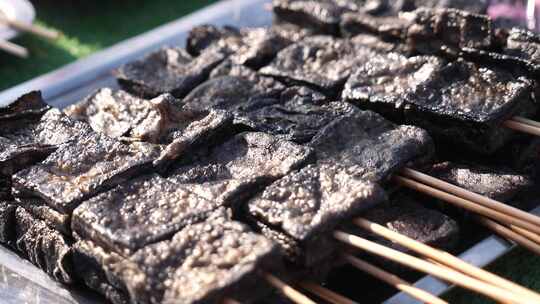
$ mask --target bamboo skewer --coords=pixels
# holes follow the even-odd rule
[[[241,303],[233,299],[229,298],[225,298],[222,302],[222,304],[241,304]]]
[[[540,122],[523,117],[517,116],[511,118],[513,119],[511,120],[526,124],[539,128],[540,128]]]
[[[500,235],[533,252],[538,255],[540,255],[540,245],[539,245],[523,236],[500,224],[488,219],[484,218],[479,218],[479,222],[492,230],[496,233]]]
[[[396,243],[429,259],[444,266],[448,267],[485,282],[528,297],[533,298],[540,303],[540,294],[534,292],[509,280],[505,279],[485,270],[470,264],[444,251],[439,250],[417,241],[406,236],[391,230],[383,226],[362,218],[356,218],[353,222],[360,227],[377,235]]]
[[[3,23],[16,30],[29,33],[48,39],[54,40],[59,38],[60,34],[56,31],[50,30],[40,26],[32,24],[28,24],[15,20],[9,18],[0,12],[0,23]]]
[[[314,283],[308,282],[302,282],[298,285],[306,290],[331,303],[336,304],[358,304],[358,303],[347,298],[328,289],[324,287]]]
[[[12,55],[22,58],[27,58],[29,54],[28,50],[26,48],[5,40],[0,40],[0,50],[2,50]]]
[[[452,204],[479,214],[496,220],[502,222],[510,224],[532,231],[536,233],[540,233],[540,227],[528,222],[516,218],[472,202],[468,200],[448,193],[410,179],[399,176],[395,176],[394,178],[398,184],[402,185],[417,191],[424,193]]]
[[[443,280],[471,290],[489,297],[498,301],[513,303],[537,303],[537,301],[531,300],[520,294],[515,294],[505,289],[500,288],[468,276],[454,270],[448,269],[412,256],[353,235],[340,231],[334,231],[334,238],[345,243],[363,250],[375,255],[383,257],[409,267],[436,277]]]
[[[412,297],[425,303],[436,304],[448,304],[447,302],[425,291],[414,286],[393,274],[386,271],[362,260],[346,253],[344,256],[345,260],[355,267],[369,274],[378,279],[383,281],[397,289],[405,293],[406,293]]]
[[[284,295],[292,301],[298,304],[316,304],[316,303],[303,294],[298,291],[292,287],[271,274],[262,272],[263,279],[264,277],[268,283],[276,288]]]
[[[470,191],[446,182],[415,170],[406,167],[401,173],[405,176],[411,178],[431,186],[447,192],[490,208],[527,222],[534,224],[540,227],[540,217],[529,213],[508,205]]]
[[[513,120],[508,120],[503,123],[503,125],[511,129],[522,132],[537,136],[540,136],[540,128],[536,127],[535,126],[523,123]]]
[[[516,233],[526,238],[540,246],[540,235],[536,234],[522,228],[518,227],[514,225],[509,225],[509,228]]]

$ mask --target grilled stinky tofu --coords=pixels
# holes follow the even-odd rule
[[[239,301],[248,302],[266,292],[268,287],[260,283],[258,276],[259,268],[274,270],[278,268],[279,260],[277,248],[272,242],[261,236],[251,232],[242,224],[230,220],[230,216],[223,210],[218,210],[203,222],[186,226],[170,239],[149,245],[126,257],[121,257],[113,253],[109,253],[88,241],[80,241],[75,246],[75,256],[83,259],[82,264],[98,266],[101,270],[101,274],[108,278],[109,286],[101,286],[102,290],[114,295],[128,293],[131,302],[142,303],[211,303],[218,302],[227,296],[232,296]],[[96,273],[95,267],[85,267],[88,274]],[[111,293],[111,289],[117,292]]]
[[[256,95],[260,94],[264,96],[273,96],[285,89],[285,86],[281,83],[273,78],[262,75],[255,70],[240,64],[236,64],[231,59],[227,59],[213,70],[209,77],[212,79],[225,76],[239,77],[249,81],[257,88]],[[248,98],[253,96],[242,95],[238,96],[242,98]],[[202,99],[202,94],[192,94],[198,96]],[[262,92],[267,91],[266,94]]]
[[[100,194],[86,201],[74,210],[72,218],[72,229],[77,238],[91,241],[108,250],[123,254],[133,252],[149,244],[166,239],[178,231],[191,224],[202,221],[217,208],[221,206],[219,202],[206,199],[190,191],[187,187],[183,187],[157,175],[153,174],[124,183],[106,192]]]
[[[425,131],[415,127],[394,125],[375,113],[367,111],[361,111],[351,106],[351,111],[337,118],[321,130],[310,143],[316,154],[317,162],[302,169],[291,173],[273,183],[248,203],[249,215],[264,234],[280,243],[291,260],[304,267],[311,267],[332,255],[337,245],[329,233],[343,221],[385,200],[385,195],[379,186],[385,183],[393,172],[413,163],[422,163],[434,153],[431,140]]]
[[[76,140],[90,128],[84,124],[76,122],[71,120],[55,109],[51,109],[44,104],[39,93],[31,93],[22,97],[9,107],[0,109],[0,121],[2,125],[0,132],[0,175],[9,176],[18,171],[42,160],[53,152],[61,145]],[[21,105],[28,101],[28,107],[25,108]]]
[[[51,208],[67,215],[83,201],[97,194],[144,172],[152,167],[152,162],[161,154],[161,149],[152,144],[142,143],[136,143],[126,144],[89,129],[85,134],[80,136],[73,144],[65,145],[59,148],[42,162],[27,169],[21,170],[13,176],[13,186],[14,196],[20,199],[28,198],[30,203],[36,199],[43,201]]]
[[[360,42],[353,40],[335,38],[327,36],[311,36],[301,41],[291,45],[279,52],[276,58],[268,65],[258,71],[264,75],[274,77],[283,82],[295,84],[306,85],[316,89],[328,96],[337,96],[355,66],[361,65],[376,54],[376,50],[364,45]]]
[[[186,48],[191,55],[197,56],[204,52],[204,50],[212,47],[222,49],[226,53],[230,53],[228,59],[235,63],[257,69],[265,65],[274,58],[279,51],[291,43],[291,41],[282,35],[283,31],[275,31],[272,27],[268,28],[248,28],[238,29],[227,26],[220,28],[210,25],[203,25],[194,28],[190,31]]]
[[[438,54],[454,57],[469,49],[489,51],[497,46],[497,42],[492,23],[488,16],[475,14],[455,9],[438,8],[434,9],[423,7],[410,12],[404,13],[397,16],[375,16],[359,13],[350,13],[343,16],[340,26],[344,36],[349,37],[359,34],[376,34],[386,39],[402,41],[410,51],[425,55]]]
[[[417,203],[417,199],[407,195],[398,192],[393,194],[389,202],[380,205],[365,212],[362,217],[415,240],[433,247],[444,250],[450,250],[454,249],[458,242],[460,237],[460,229],[459,225],[456,221],[444,214],[436,210],[424,208],[422,204]],[[376,240],[376,242],[392,247],[398,250],[407,252],[407,249],[383,238],[368,233],[368,237]]]
[[[74,210],[72,221],[72,229],[79,238],[88,239],[108,249],[119,253],[132,252],[148,244],[166,239],[186,226],[201,221],[217,208],[224,206],[238,207],[246,198],[274,180],[283,176],[306,161],[310,152],[307,148],[261,133],[245,133],[236,136],[223,144],[218,146],[207,156],[174,169],[168,178],[152,175],[127,182],[87,200]]]
[[[474,166],[450,162],[446,162],[432,165],[426,172],[430,175],[436,177],[450,183],[496,200],[504,201],[508,201],[521,194],[526,193],[531,190],[536,186],[535,180],[526,175],[507,169],[502,168],[496,169],[476,165]]]
[[[114,304],[126,304],[131,303],[125,284],[121,280],[117,278],[113,268],[115,265],[124,261],[124,257],[114,252],[106,250],[89,240],[81,240],[74,243],[72,247],[73,265],[74,273],[78,281],[82,283],[92,290],[104,296],[109,301]]]
[[[441,53],[452,54],[458,54],[460,50],[465,48],[484,49],[491,49],[494,45],[494,35],[491,21],[488,16],[469,13],[467,12],[454,9],[431,9],[421,8],[407,14],[404,18],[412,21],[412,25],[407,29],[407,43],[414,49],[423,54]]]
[[[192,163],[181,165],[171,171],[168,179],[180,187],[184,187],[206,199],[235,209],[241,207],[244,201],[277,179],[302,166],[312,160],[312,151],[308,148],[264,133],[252,132],[238,134],[221,145],[214,148],[206,155],[202,155]]]
[[[230,63],[226,61],[213,71],[212,79],[200,86],[184,99],[187,108],[218,108],[232,112],[235,116],[235,123],[249,127],[253,131],[268,133],[284,139],[300,143],[308,142],[318,130],[342,112],[343,108],[328,102],[328,98],[322,93],[304,86],[295,86],[287,88],[268,77],[263,76],[248,68]]]
[[[73,282],[73,268],[71,257],[71,245],[67,239],[59,232],[50,228],[43,222],[35,218],[23,208],[18,207],[15,212],[15,247],[29,260],[35,265],[42,269],[53,278],[62,283],[69,284]]]
[[[199,56],[194,58],[183,49],[177,48],[163,48],[153,53],[152,53],[141,59],[126,64],[121,67],[115,72],[118,82],[123,89],[137,96],[148,98],[153,98],[165,93],[169,93],[178,98],[182,98],[186,95],[199,84],[206,80],[212,69],[220,63],[228,56],[220,50],[212,49],[204,52]]]
[[[184,109],[181,103],[169,94],[165,94],[149,100],[133,96],[123,90],[115,91],[105,88],[98,91],[80,103],[71,106],[64,110],[66,114],[77,120],[88,122],[95,131],[114,138],[120,138],[128,137],[132,140],[162,145],[164,150],[158,159],[154,162],[156,166],[165,167],[171,162],[188,154],[199,145],[209,145],[214,139],[226,133],[232,124],[232,116],[224,111],[216,110],[200,110]]]
[[[529,79],[492,65],[484,65],[461,60],[446,64],[438,58],[429,56],[421,56],[408,58],[399,54],[391,53],[374,57],[366,64],[360,67],[349,79],[342,94],[344,99],[354,102],[363,108],[372,109],[394,120],[419,126],[428,130],[435,139],[444,142],[462,145],[470,150],[485,154],[491,154],[504,145],[513,135],[512,131],[500,126],[504,121],[515,115],[529,116],[537,112],[537,106],[531,95],[533,86]]]
[[[4,107],[0,107],[0,121],[14,120],[24,118],[29,118],[33,117],[38,120],[44,113],[51,108],[43,101],[40,91],[33,91],[22,96],[13,102],[8,105]]]
[[[250,79],[242,76],[218,76],[203,83],[193,90],[183,101],[188,109],[200,110],[209,109],[222,109],[229,110],[234,113],[246,103],[254,99],[260,99],[273,98],[277,97],[284,88],[281,84],[272,85],[273,81],[271,79],[258,77],[254,79]]]
[[[385,1],[375,0],[363,0],[359,1],[349,0],[342,1],[330,0],[274,0],[272,3],[274,15],[276,16],[277,22],[285,22],[294,24],[311,30],[316,33],[322,34],[339,35],[339,25],[343,14],[348,12],[381,13],[387,7]]]
[[[344,114],[349,108],[342,103],[328,103],[325,95],[306,87],[296,86],[284,90],[279,98],[273,99],[266,99],[250,100],[238,113],[236,121],[249,127],[257,131],[270,134],[299,143],[305,143],[310,141],[319,130],[335,118],[340,115]]]

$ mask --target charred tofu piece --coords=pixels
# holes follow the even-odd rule
[[[149,244],[166,239],[186,226],[204,220],[209,214],[222,205],[219,201],[208,200],[192,192],[186,187],[174,183],[157,175],[150,175],[120,185],[113,189],[96,196],[86,201],[74,210],[72,220],[73,232],[81,239],[90,240],[106,249],[120,253],[128,253],[133,252]]]
[[[146,142],[163,146],[164,150],[160,157],[154,162],[156,166],[165,167],[171,162],[188,154],[200,144],[209,145],[217,137],[225,134],[232,124],[233,116],[221,110],[200,110],[184,109],[181,103],[169,94],[165,94],[150,100],[136,97],[124,91],[116,91],[106,88],[100,90],[80,103],[66,108],[65,113],[75,119],[88,122],[95,131],[114,138],[121,138],[128,137],[132,140]]]
[[[146,126],[152,121],[167,121],[160,118],[159,104],[166,104],[170,105],[174,104],[175,100],[171,95],[166,94],[150,100],[138,97],[121,90],[115,90],[108,88],[102,88],[78,103],[67,107],[63,110],[65,114],[76,120],[88,123],[94,131],[103,133],[110,137],[116,138],[125,136],[143,140],[147,139],[146,132],[137,129],[141,125]],[[158,144],[160,138],[148,138],[158,140]]]
[[[184,49],[176,48],[163,48],[143,58],[124,65],[115,72],[118,82],[123,89],[137,96],[148,98],[153,98],[166,93],[169,93],[178,98],[182,98],[198,85],[206,80],[212,69],[224,60],[227,56],[222,51],[214,49],[207,51],[195,58],[188,54]]]
[[[426,128],[436,139],[455,144],[461,144],[470,150],[486,154],[490,154],[501,148],[515,134],[510,130],[500,126],[504,121],[516,115],[529,117],[537,112],[538,107],[531,95],[533,87],[532,82],[524,77],[518,77],[507,71],[493,66],[476,64],[464,61],[459,61],[446,66],[439,75],[421,87],[423,88],[408,98],[409,106],[405,107],[405,122]]]
[[[489,17],[460,10],[444,8],[432,8],[422,7],[410,12],[398,15],[382,16],[375,16],[359,13],[348,13],[343,16],[340,27],[344,36],[351,37],[360,34],[374,34],[391,41],[396,40],[406,44],[408,51],[426,55],[436,54],[449,56],[453,58],[461,55],[466,50],[488,51],[497,46],[497,40]]]
[[[286,88],[283,84],[271,77],[263,76],[255,70],[245,66],[234,63],[231,59],[227,59],[212,71],[210,75],[211,79],[227,76],[230,76],[244,79],[251,82],[256,89],[255,95],[270,96],[275,96]],[[240,95],[238,96],[242,98],[249,98],[254,96]],[[200,94],[192,94],[194,95],[203,96]]]
[[[280,243],[290,259],[304,267],[311,267],[330,257],[337,248],[329,232],[345,220],[385,200],[384,192],[380,188],[393,172],[411,164],[422,163],[434,153],[431,140],[425,131],[415,127],[405,126],[396,126],[372,112],[355,109],[337,118],[321,130],[310,143],[316,154],[317,162],[276,181],[248,203],[249,214],[264,234]]]
[[[278,22],[286,22],[310,29],[315,32],[322,34],[339,35],[339,25],[343,14],[350,12],[379,13],[383,11],[386,7],[385,1],[373,0],[363,0],[359,1],[347,0],[343,1],[327,0],[273,0],[273,10]]]
[[[43,270],[53,278],[58,281],[65,284],[69,284],[73,282],[73,272],[71,256],[71,249],[69,241],[60,233],[48,227],[45,223],[36,219],[29,213],[22,208],[18,207],[15,212],[15,224],[16,248],[35,265]]]
[[[279,99],[270,100],[266,99],[251,100],[237,115],[236,121],[249,127],[257,131],[274,135],[284,139],[293,141],[299,143],[308,143],[318,131],[336,117],[348,111],[347,105],[343,103],[327,103],[328,98],[322,94],[314,90],[304,87],[297,86],[291,87],[283,91]]]
[[[249,132],[237,135],[223,144],[216,147],[206,155],[201,155],[199,159],[190,164],[180,166],[174,169],[168,178],[179,187],[185,187],[192,192],[210,201],[234,208],[240,208],[245,201],[269,184],[310,161],[312,157],[312,152],[309,148],[263,133]]]
[[[361,111],[354,107],[352,111],[337,118],[322,129],[311,141],[310,146],[314,149],[318,166],[333,167],[338,170],[357,179],[383,184],[396,172],[406,166],[418,166],[430,161],[434,156],[434,146],[431,138],[426,131],[417,127],[404,125],[395,125],[378,114],[370,111]]]
[[[523,29],[513,28],[508,33],[505,46],[503,53],[509,55],[513,56],[538,64],[540,63],[540,36],[537,34]]]
[[[342,16],[340,26],[341,34],[346,37],[353,37],[362,34],[376,35],[377,36],[392,41],[406,40],[408,28],[414,23],[409,19],[391,15],[389,16],[375,16],[368,14],[356,12],[353,13],[347,13]]]
[[[319,263],[334,255],[339,246],[332,236],[332,231],[347,219],[385,200],[385,193],[377,184],[360,180],[350,176],[333,167],[325,166],[310,165],[298,171],[291,173],[268,186],[264,191],[249,202],[248,206],[249,214],[264,234],[278,242],[288,257],[303,268],[311,268],[315,266],[323,268],[331,268],[334,264],[324,267]],[[326,271],[319,268],[320,273]]]
[[[403,121],[403,113],[399,109],[405,106],[403,103],[406,96],[420,90],[421,85],[428,81],[437,77],[446,65],[446,60],[433,56],[421,56],[407,57],[398,53],[389,53],[378,55],[373,57],[364,65],[359,66],[355,73],[349,78],[342,92],[342,98],[358,105],[362,108],[373,110],[385,116],[397,121]]]
[[[485,14],[488,7],[488,2],[490,1],[484,0],[407,0],[405,1],[390,1],[389,6],[390,11],[396,13],[404,11],[411,11],[421,7],[430,8],[452,8],[472,13],[481,14]]]
[[[353,70],[352,67],[361,65],[376,54],[375,50],[365,46],[353,40],[340,39],[327,36],[312,36],[289,46],[278,53],[277,57],[267,66],[258,71],[262,74],[274,77],[284,82],[309,86],[319,90],[326,95],[331,96],[337,96],[345,82]]]
[[[71,230],[70,226],[71,220],[71,214],[56,210],[50,207],[44,200],[37,198],[16,198],[14,203],[18,206],[23,208],[36,219],[44,223],[52,229],[62,233],[67,236],[71,236]]]
[[[84,246],[76,245],[76,251],[83,249],[82,257],[95,262],[109,280],[109,285],[126,291],[132,303],[217,303],[227,296],[232,296],[239,301],[248,302],[254,298],[263,296],[267,288],[264,284],[261,284],[257,274],[260,268],[271,271],[279,267],[279,258],[276,246],[266,238],[251,232],[242,224],[230,220],[230,215],[220,210],[203,222],[189,225],[174,235],[171,239],[146,246],[132,255],[121,258],[87,242]]]
[[[212,47],[222,49],[226,53],[230,53],[229,59],[234,63],[247,66],[256,69],[260,68],[270,62],[280,50],[289,45],[291,41],[272,28],[248,28],[238,29],[227,26],[220,28],[210,25],[202,25],[192,29],[187,40],[187,50],[192,56],[197,56],[204,52],[204,50]]]
[[[238,45],[242,43],[242,34],[240,29],[232,26],[227,26],[219,27],[209,24],[205,24],[194,27],[190,30],[186,41],[186,51],[191,55],[195,57],[200,55],[204,50],[216,45],[221,47],[234,49],[238,48]]]
[[[125,258],[116,253],[108,251],[88,240],[78,241],[73,245],[72,254],[74,263],[73,264],[74,273],[77,279],[89,288],[97,292],[102,295],[113,304],[126,304],[130,303],[129,296],[125,284],[116,277],[113,269],[114,265],[124,262]]]
[[[7,108],[0,109],[0,121],[2,125],[0,132],[0,175],[8,176],[24,168],[41,161],[57,149],[57,147],[68,142],[77,140],[77,138],[85,134],[90,128],[85,124],[73,121],[64,115],[59,111],[44,104],[39,93],[31,93],[22,97]],[[23,104],[28,103],[26,108]]]
[[[64,145],[39,164],[21,171],[13,175],[13,185],[14,195],[19,198],[38,198],[42,200],[50,207],[62,213],[68,214],[84,200],[142,173],[152,167],[152,163],[160,154],[160,149],[154,145],[143,143],[125,144],[102,134],[96,133],[91,130],[86,134],[78,138],[75,144]]]
[[[493,47],[494,39],[494,35],[491,21],[488,16],[469,13],[467,12],[454,9],[435,9],[421,8],[409,13],[405,14],[402,18],[409,20],[413,23],[407,29],[407,43],[414,49],[423,54],[444,54],[457,55],[463,48],[484,49],[489,49]]]
[[[25,118],[33,118],[37,120],[47,111],[50,109],[50,106],[45,103],[42,98],[41,92],[37,91],[33,91],[22,96],[9,105],[4,107],[0,107],[0,121],[4,121],[15,120]]]
[[[447,251],[454,249],[458,242],[460,237],[460,227],[456,221],[441,212],[423,207],[417,200],[407,195],[397,192],[392,197],[390,201],[365,212],[362,217],[415,240],[433,247]],[[394,248],[398,250],[407,252],[407,249],[380,237],[368,233],[367,237],[373,239],[378,243]]]
[[[538,75],[540,71],[540,36],[536,33],[523,29],[513,28],[508,31],[501,30],[499,40],[501,40],[502,50],[500,53],[494,52],[484,52],[477,50],[471,50],[472,53],[482,59],[486,58],[489,60],[505,66],[519,66],[526,70],[534,75]]]
[[[408,58],[398,54],[389,54],[376,57],[359,69],[348,81],[342,94],[345,100],[354,102],[363,108],[373,109],[392,119],[419,126],[428,130],[435,139],[441,142],[462,145],[469,150],[485,154],[493,153],[507,142],[513,133],[500,125],[506,120],[515,115],[529,116],[537,112],[537,107],[531,95],[533,85],[530,80],[492,65],[486,65],[460,60],[447,64],[437,58],[424,56]],[[384,92],[397,92],[388,94]]]
[[[183,101],[188,109],[198,110],[219,109],[229,110],[233,113],[251,100],[273,98],[279,95],[283,88],[282,84],[277,84],[273,87],[274,82],[267,78],[259,78],[257,75],[255,79],[250,79],[244,76],[218,76],[207,81],[200,85],[189,94]]]
[[[274,22],[271,26],[272,31],[276,32],[279,35],[290,41],[295,42],[299,41],[309,36],[317,34],[314,30],[307,28],[302,27],[292,23],[284,22],[279,22],[278,20],[274,20]]]
[[[15,213],[17,206],[11,201],[4,201],[0,200],[0,243],[5,245],[14,246],[16,238],[15,233],[15,228],[16,224],[15,217]]]
[[[248,68],[226,62],[212,72],[217,74],[211,80],[195,89],[185,100],[187,108],[208,107],[216,107],[233,112],[235,116],[235,123],[241,125],[248,126],[251,130],[270,134],[299,143],[304,143],[310,140],[319,129],[340,113],[342,109],[326,104],[328,99],[324,94],[304,86],[296,86],[285,89],[283,85],[268,77],[261,76]]]
[[[449,162],[445,162],[434,165],[427,171],[430,175],[441,179],[445,181],[479,194],[501,201],[508,201],[519,195],[527,192],[532,189],[536,185],[534,180],[530,177],[526,175],[520,174],[511,170],[502,168],[497,169],[478,166],[474,166]]]

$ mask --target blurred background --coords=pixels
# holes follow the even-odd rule
[[[171,21],[214,2],[216,0],[115,0],[111,1],[105,0],[82,1],[74,0],[32,0],[37,13],[36,24],[51,29],[59,31],[61,35],[59,39],[53,41],[27,34],[23,34],[10,41],[28,49],[30,56],[26,59],[18,58],[4,52],[0,52],[0,90],[3,90],[57,68],[121,41]]]

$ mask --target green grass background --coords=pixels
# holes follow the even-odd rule
[[[212,0],[155,0],[149,1],[139,0],[88,1],[66,0],[36,0],[34,3],[38,12],[38,24],[61,31],[63,35],[60,40],[52,42],[26,35],[16,38],[15,42],[28,48],[32,54],[30,59],[26,60],[18,59],[0,52],[0,91],[55,69],[113,44],[156,27],[211,3],[216,1]],[[489,269],[530,288],[540,291],[540,258],[520,249],[513,252],[491,265]],[[493,303],[483,298],[457,289],[444,297],[452,303],[467,303],[476,304]]]
[[[61,31],[63,35],[59,40],[53,42],[27,35],[16,38],[13,42],[28,48],[31,53],[30,59],[19,59],[4,53],[0,51],[0,91],[55,69],[118,42],[156,27],[211,3],[216,0],[117,0],[88,1],[68,0],[36,0],[32,2],[36,7],[38,24]]]

